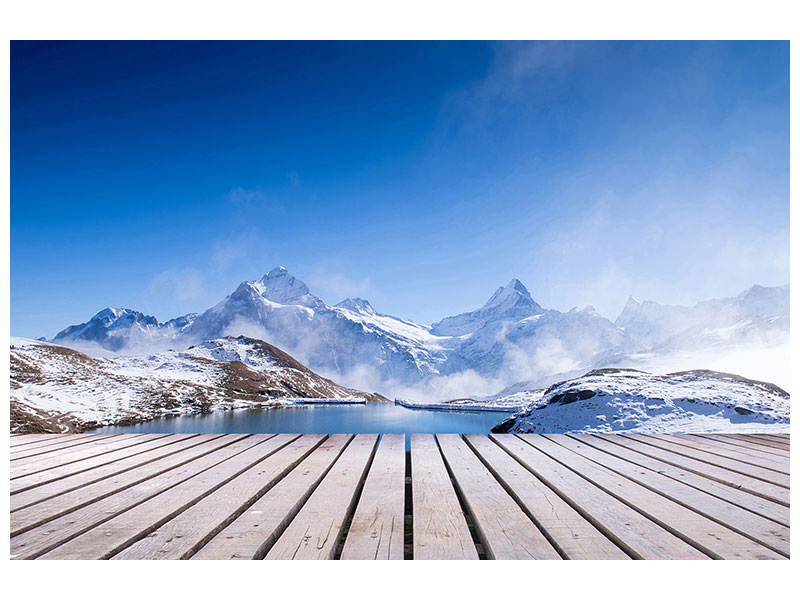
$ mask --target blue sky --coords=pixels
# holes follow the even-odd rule
[[[667,303],[692,303],[709,297],[733,295],[755,283],[774,285],[789,281],[789,44],[781,42],[695,43],[491,43],[453,42],[217,43],[90,42],[84,43],[11,43],[11,335],[50,337],[67,324],[82,322],[106,305],[136,308],[164,320],[217,303],[239,283],[283,264],[329,303],[354,295],[368,298],[379,311],[426,323],[479,306],[512,277],[521,279],[541,305],[564,310],[589,303],[613,320],[630,294]]]

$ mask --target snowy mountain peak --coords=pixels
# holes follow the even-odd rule
[[[527,313],[523,316],[528,316],[542,312],[542,307],[534,301],[526,287],[517,279],[513,279],[505,286],[501,286],[486,303],[481,310],[504,313],[511,311],[515,313]]]
[[[95,320],[110,323],[116,320],[126,314],[134,314],[137,312],[130,309],[111,307],[106,307],[94,315],[90,320]]]
[[[375,314],[375,310],[367,300],[360,298],[348,298],[335,305],[357,313],[366,314]]]
[[[789,317],[789,284],[780,286],[768,287],[758,285],[754,285],[749,289],[738,295],[736,299],[741,306],[744,312],[751,316],[760,315],[784,316]]]
[[[628,309],[632,309],[637,307],[641,305],[642,303],[639,299],[634,296],[630,295],[632,296],[629,296],[627,301],[623,310]]]
[[[309,289],[305,283],[293,277],[285,267],[280,266],[271,270],[263,277],[259,280],[260,286],[259,292],[264,297],[275,302],[283,304],[291,304],[295,301],[309,294]]]
[[[507,304],[514,301],[518,298],[526,299],[535,304],[532,299],[528,290],[518,279],[514,278],[505,286],[500,286],[497,290],[487,302],[483,308],[489,308]]]
[[[289,271],[285,267],[281,265],[274,268],[267,273],[263,278],[276,277],[285,275],[289,275]]]
[[[517,279],[513,279],[505,286],[501,286],[480,309],[446,318],[439,322],[432,325],[431,331],[436,335],[454,335],[459,336],[476,331],[489,323],[495,323],[501,321],[517,321],[543,312],[542,307],[532,299],[526,287]]]
[[[155,331],[164,326],[153,316],[144,314],[140,312],[123,308],[108,307],[96,313],[88,322],[67,327],[56,334],[52,340],[61,343],[79,340],[104,343],[104,347],[114,350],[119,350],[129,341],[128,334],[133,331],[142,332]],[[108,340],[111,334],[113,339]]]

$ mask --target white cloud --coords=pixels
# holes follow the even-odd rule
[[[198,269],[190,268],[183,269],[169,269],[156,274],[151,280],[147,288],[147,295],[155,297],[167,296],[179,302],[190,302],[203,299],[206,295],[206,281],[204,273]]]
[[[316,266],[306,277],[302,278],[308,285],[314,294],[322,297],[332,304],[349,297],[364,297],[373,302],[375,297],[374,290],[368,278],[352,278],[339,271],[332,269],[330,263],[323,263]]]

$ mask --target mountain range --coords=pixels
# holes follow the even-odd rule
[[[631,297],[614,323],[590,306],[565,312],[541,307],[517,278],[498,288],[481,308],[446,318],[429,326],[377,312],[367,300],[352,297],[332,306],[311,293],[307,285],[279,266],[257,280],[242,282],[228,297],[202,313],[187,314],[165,322],[128,308],[104,308],[85,323],[64,328],[51,341],[88,352],[99,349],[121,354],[184,348],[214,339],[243,335],[266,341],[290,353],[313,370],[347,384],[387,392],[399,386],[411,386],[440,377],[470,373],[505,384],[534,379],[545,381],[557,374],[572,373],[608,364],[634,352],[666,352],[740,344],[775,344],[789,341],[789,285],[770,287],[754,286],[735,297],[705,301],[690,307],[664,305]]]

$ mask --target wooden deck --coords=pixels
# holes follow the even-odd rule
[[[454,435],[411,434],[409,452],[404,435],[242,434],[11,435],[11,557],[18,559],[780,559],[789,557],[789,435]]]

